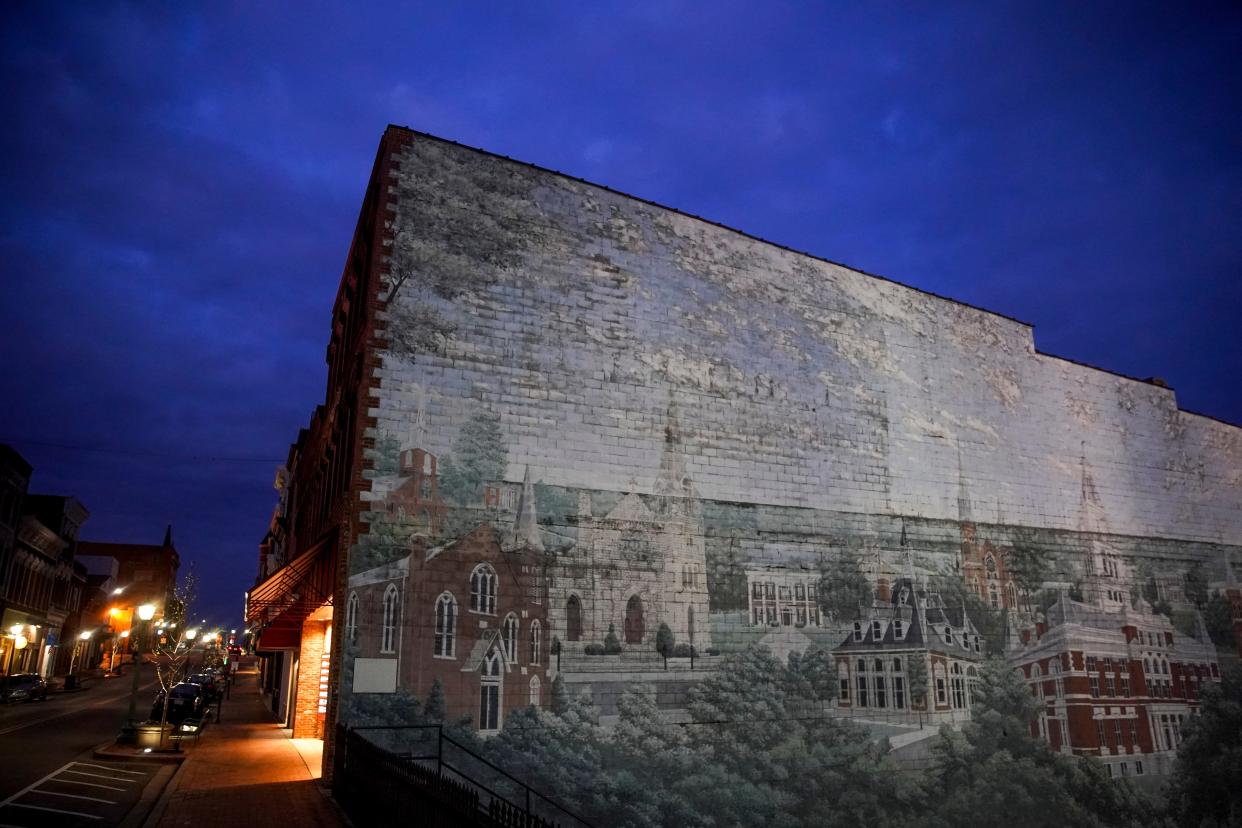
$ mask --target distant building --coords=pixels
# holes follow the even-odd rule
[[[909,577],[897,579],[887,600],[879,598],[855,620],[852,631],[833,652],[839,682],[838,707],[856,715],[928,723],[951,723],[969,720],[983,647],[982,637],[963,607],[948,607],[938,594],[928,592]],[[925,666],[922,679],[911,665],[914,660]]]
[[[746,570],[747,590],[751,626],[782,627],[820,627],[821,621],[818,599],[818,588],[820,577],[818,573],[774,567]]]
[[[116,582],[123,591],[117,598],[117,604],[129,607],[153,602],[161,613],[174,596],[180,560],[173,542],[172,528],[169,524],[161,544],[119,543],[84,541],[79,544],[79,555],[113,558],[118,564]]]
[[[31,465],[11,446],[0,444],[0,672],[18,672],[14,659],[16,637],[10,630],[12,626],[26,623],[26,614],[20,606],[10,610],[11,593],[16,591],[15,578],[25,578],[25,568],[14,569],[18,532],[24,509],[32,471]],[[20,658],[24,660],[27,656],[23,654]]]

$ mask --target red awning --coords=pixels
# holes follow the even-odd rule
[[[325,541],[295,558],[248,592],[246,608],[247,621],[259,629],[258,649],[287,649],[299,646],[302,625],[307,617],[321,607],[331,604],[336,566],[335,542]]]

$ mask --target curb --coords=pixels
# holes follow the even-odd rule
[[[190,755],[184,751],[176,753],[160,752],[142,753],[128,747],[118,747],[112,740],[94,747],[93,754],[95,758],[106,759],[138,760],[148,762],[181,765]]]
[[[144,788],[139,800],[119,824],[117,828],[139,828],[147,823],[158,810],[157,820],[164,812],[168,793],[179,773],[181,765],[174,766],[169,764],[161,768]]]
[[[156,797],[149,808],[138,818],[135,811],[131,811],[130,816],[136,817],[131,821],[129,817],[117,828],[154,828],[161,820],[172,797],[178,789],[181,778],[180,774],[185,765],[181,762],[171,772],[169,780]],[[148,789],[144,789],[143,798],[145,799],[148,793]],[[161,773],[166,769],[161,769]]]

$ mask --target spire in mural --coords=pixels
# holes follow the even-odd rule
[[[517,511],[514,525],[512,541],[515,547],[524,547],[539,551],[544,550],[537,521],[534,487],[531,477],[529,465],[527,465],[517,506]]]
[[[416,394],[416,409],[406,438],[407,442],[401,449],[409,449],[426,448],[425,442],[426,434],[426,398],[424,393],[419,389]]]
[[[1088,538],[1086,577],[1083,587],[1085,599],[1105,609],[1119,609],[1126,603],[1127,591],[1122,580],[1121,562],[1105,538],[1110,532],[1108,517],[1096,487],[1091,469],[1086,459],[1084,441],[1080,460],[1081,472],[1081,494],[1078,530]]]
[[[657,512],[667,517],[678,516],[689,516],[698,497],[687,468],[683,447],[681,431],[674,403],[670,400],[667,411],[664,443],[658,476],[655,482],[654,493],[658,499],[656,506]]]
[[[958,487],[958,519],[961,524],[974,523],[969,494],[963,467],[962,453],[960,443],[957,447]]]

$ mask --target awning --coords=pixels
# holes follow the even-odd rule
[[[302,625],[308,616],[332,601],[336,563],[334,539],[330,539],[301,554],[256,586],[247,594],[246,613],[247,622],[260,631],[258,649],[285,649],[298,646]]]

